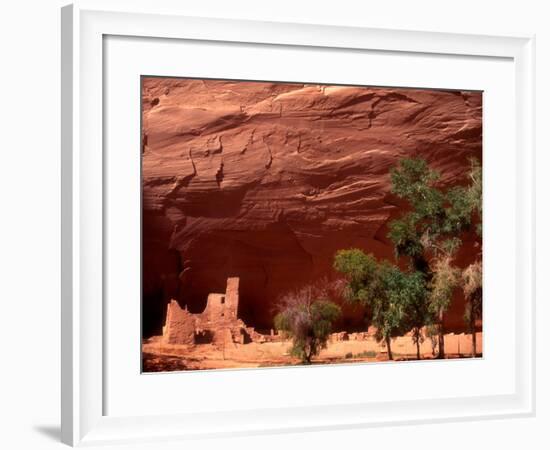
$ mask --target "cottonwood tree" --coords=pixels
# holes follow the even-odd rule
[[[416,327],[420,322],[413,322],[411,318],[415,318],[416,311],[425,294],[425,283],[421,272],[405,273],[395,266],[386,261],[379,263],[372,254],[366,254],[360,249],[339,250],[335,257],[334,268],[345,276],[348,282],[345,296],[350,302],[357,303],[369,308],[372,314],[371,322],[376,328],[376,338],[378,342],[384,341],[388,352],[388,358],[392,360],[391,338],[403,334],[410,329],[412,322]],[[413,335],[413,339],[417,339],[417,355],[420,359],[419,345],[420,341],[418,335]]]
[[[326,347],[327,341],[332,331],[333,324],[341,315],[340,307],[325,297],[325,293],[312,286],[307,286],[298,290],[287,293],[279,300],[278,313],[274,319],[274,326],[292,339],[291,355],[299,357],[303,364],[310,364],[313,357],[318,355],[321,349]]]
[[[430,317],[429,305],[426,299],[428,293],[425,278],[421,272],[416,271],[407,275],[408,286],[407,309],[407,326],[411,332],[412,340],[416,347],[416,355],[417,359],[421,359],[420,350],[420,345],[424,342],[425,338],[422,331],[425,325],[431,322]]]
[[[444,358],[444,333],[443,320],[458,282],[457,270],[452,264],[454,254],[462,243],[459,236],[474,224],[476,213],[481,217],[481,168],[478,162],[472,160],[472,166],[469,174],[470,184],[466,186],[455,186],[445,190],[438,186],[440,174],[430,168],[425,160],[418,158],[402,159],[398,166],[391,170],[392,192],[408,204],[409,210],[402,217],[390,222],[388,238],[394,243],[396,257],[409,259],[410,270],[422,272],[428,290],[425,308],[429,311],[433,322],[427,321],[427,325],[434,324],[438,332],[438,358]],[[479,225],[477,232],[482,233]]]
[[[475,325],[476,320],[481,317],[482,305],[482,267],[480,261],[476,261],[465,268],[462,274],[462,286],[466,302],[466,308],[464,318],[467,327],[472,336],[472,357],[477,357],[477,343]]]
[[[438,337],[438,358],[444,358],[445,353],[444,340],[444,316],[450,305],[454,290],[459,285],[460,277],[460,271],[452,265],[452,256],[447,254],[438,258],[433,265],[433,273],[429,285],[429,289],[428,300],[429,298],[428,308],[435,319],[434,324]]]
[[[462,286],[466,301],[466,307],[464,317],[468,329],[472,335],[472,357],[477,356],[477,347],[475,325],[475,321],[481,317],[482,311],[482,262],[478,260],[466,267],[462,273]],[[471,170],[469,176],[470,180],[470,184],[467,192],[469,201],[473,211],[478,217],[479,221],[476,228],[476,232],[480,237],[482,234],[482,224],[482,170],[478,160],[471,160]]]
[[[478,160],[474,158],[475,159],[471,159],[471,168],[469,174],[470,184],[467,190],[467,200],[471,210],[474,215],[477,215],[476,220],[477,218],[476,232],[481,238],[482,234],[482,202],[483,204],[482,195],[482,169]]]

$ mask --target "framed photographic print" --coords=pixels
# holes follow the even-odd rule
[[[143,76],[142,81],[142,315],[144,372],[228,368],[477,357],[482,357],[482,178],[482,91],[467,91],[156,77]]]
[[[62,9],[63,103],[63,348],[62,440],[72,445],[130,442],[472,419],[531,415],[534,411],[533,302],[533,39],[529,37],[470,35],[185,17],[175,9],[172,15],[102,9],[83,3]],[[378,389],[364,389],[365,378]]]

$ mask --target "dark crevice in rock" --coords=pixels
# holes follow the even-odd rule
[[[224,167],[224,165],[223,158],[220,163],[220,165],[217,172],[215,176],[218,187],[221,187],[222,182],[224,178],[224,171],[223,173]]]
[[[263,138],[263,142],[267,150],[267,156],[265,166],[266,169],[269,169],[271,167],[273,160],[273,158],[271,150],[269,145],[266,141],[265,136]]]

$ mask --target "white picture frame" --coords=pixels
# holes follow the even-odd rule
[[[531,416],[535,409],[534,347],[534,38],[530,36],[492,36],[262,22],[187,17],[178,13],[152,14],[137,8],[118,11],[105,7],[99,8],[85,1],[62,9],[62,352],[62,440],[69,445],[139,442],[197,437],[230,436],[275,432],[337,429],[358,427],[490,418]],[[383,402],[376,405],[350,404],[303,405],[292,407],[267,408],[163,415],[113,416],[106,413],[105,402],[109,395],[106,391],[105,357],[109,350],[105,334],[105,254],[109,243],[104,238],[105,221],[104,210],[109,193],[105,188],[104,143],[104,108],[107,94],[104,90],[104,57],[105,39],[109,36],[123,36],[215,42],[251,43],[293,47],[367,50],[385,52],[503,58],[511,60],[514,66],[515,117],[515,236],[511,237],[516,245],[514,308],[515,315],[514,388],[508,394],[479,396],[475,398],[445,398]]]

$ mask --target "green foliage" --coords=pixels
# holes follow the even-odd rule
[[[474,327],[475,319],[481,316],[482,300],[482,267],[480,261],[476,261],[468,266],[462,273],[462,286],[467,304],[464,317],[465,322],[471,333],[475,332]]]
[[[287,294],[280,300],[279,313],[275,316],[274,323],[276,328],[292,338],[291,354],[301,359],[304,364],[310,364],[312,357],[318,355],[321,349],[326,347],[327,340],[332,330],[332,324],[341,316],[341,310],[339,306],[327,299],[319,298],[321,292],[309,286]]]
[[[349,301],[358,303],[370,308],[372,315],[372,323],[377,329],[376,337],[378,341],[402,334],[410,329],[416,318],[416,310],[421,308],[425,294],[425,282],[421,272],[406,273],[387,262],[379,262],[370,254],[366,254],[360,249],[339,250],[335,257],[334,268],[345,276],[348,281],[348,288],[346,296]]]
[[[482,267],[480,261],[476,261],[468,266],[462,273],[463,286],[464,294],[467,299],[472,298],[479,294],[482,288]]]
[[[467,190],[464,188],[459,186],[448,189],[447,196],[448,206],[445,211],[444,219],[441,222],[439,231],[444,234],[459,233],[469,225],[471,220],[470,207],[470,203],[467,194]]]
[[[422,333],[422,329],[426,324],[431,322],[431,318],[427,300],[428,293],[426,280],[424,274],[418,271],[411,272],[413,273],[404,274],[405,284],[402,288],[406,297],[407,308],[406,328],[412,332],[412,338],[413,342],[417,347],[417,357],[420,358],[420,352],[419,345],[424,341],[424,337]]]
[[[445,218],[443,222],[441,231],[448,234],[457,233],[470,228],[474,219],[481,219],[482,211],[482,176],[481,165],[477,159],[471,159],[471,168],[468,176],[470,183],[467,187],[454,187],[449,189],[446,194],[448,205],[445,212]],[[479,235],[481,235],[481,222],[479,222],[476,229]]]
[[[436,261],[434,264],[433,276],[430,283],[429,302],[429,309],[434,315],[438,315],[447,310],[450,304],[454,290],[459,285],[460,277],[460,271],[452,265],[452,258],[449,256],[444,256]]]
[[[420,216],[415,213],[406,213],[401,219],[390,222],[389,227],[389,232],[388,236],[394,243],[396,254],[398,256],[407,256],[413,259],[413,261],[422,258],[424,250],[421,240],[421,235],[419,232],[418,228],[420,221]]]
[[[430,339],[432,350],[432,355],[435,356],[438,342],[439,330],[437,325],[432,323],[428,323],[426,327],[426,336],[429,340]]]
[[[392,221],[389,226],[390,230],[388,236],[395,245],[396,255],[410,257],[415,268],[429,274],[427,260],[429,252],[436,254],[443,253],[450,254],[460,246],[461,242],[458,235],[469,228],[476,212],[481,216],[481,166],[477,160],[472,160],[469,176],[471,183],[468,187],[456,186],[444,191],[436,186],[440,176],[438,172],[431,170],[424,159],[403,159],[397,167],[391,170],[392,192],[410,204],[412,210],[399,219]],[[452,244],[454,248],[448,248],[447,244]]]
[[[425,160],[417,159],[403,159],[399,165],[391,171],[392,192],[409,203],[411,210],[398,219],[390,223],[388,236],[395,246],[396,257],[408,257],[412,269],[422,273],[427,283],[426,303],[417,313],[413,329],[413,338],[417,344],[422,338],[419,325],[424,317],[424,324],[434,326],[438,331],[440,357],[444,356],[443,317],[450,304],[454,289],[459,285],[460,273],[452,264],[452,257],[462,244],[461,234],[469,229],[475,221],[481,221],[482,197],[481,166],[477,160],[472,159],[468,185],[452,187],[446,190],[438,187],[439,173],[430,169]],[[481,224],[478,223],[476,230],[481,235]]]
[[[439,173],[430,169],[425,160],[418,158],[402,159],[398,168],[394,168],[390,171],[393,192],[400,197],[408,201],[416,212],[422,216],[430,216],[437,215],[440,211],[443,205],[444,198],[439,190],[435,189],[433,185],[440,177]]]
[[[383,328],[384,336],[392,334],[394,330],[402,334],[414,327],[419,326],[424,322],[425,316],[423,309],[425,302],[425,281],[422,273],[417,271],[408,273],[402,271],[397,267],[389,265],[383,269],[384,283],[384,287],[388,297],[389,314],[385,315],[382,304],[382,310],[380,316],[382,320],[389,319],[386,331]]]
[[[348,282],[347,288],[344,293],[345,298],[352,303],[358,303],[364,305],[369,305],[372,299],[383,294],[383,287],[381,280],[378,261],[370,254],[366,254],[360,249],[339,250],[335,257],[334,266],[335,270],[346,275]]]
[[[404,271],[388,262],[379,262],[373,256],[358,249],[339,250],[335,255],[334,268],[346,277],[345,297],[348,301],[368,307],[372,316],[370,321],[377,329],[376,339],[386,341],[391,359],[390,338],[411,330],[413,340],[417,347],[417,354],[420,358],[419,344],[424,340],[422,329],[426,326],[434,348],[438,336],[440,357],[444,355],[443,317],[449,306],[454,292],[463,277],[458,269],[453,266],[453,256],[462,244],[461,235],[475,223],[481,221],[482,205],[481,166],[477,160],[472,159],[468,185],[443,189],[439,186],[440,174],[430,168],[425,160],[418,158],[402,160],[390,173],[393,193],[408,203],[409,209],[403,216],[390,222],[388,236],[394,245],[396,257],[406,257],[410,263],[408,270]],[[481,234],[481,223],[476,230]]]
[[[471,159],[470,181],[471,181],[468,191],[468,196],[470,205],[473,212],[477,213],[479,221],[477,225],[476,230],[480,237],[482,234],[482,202],[483,204],[482,195],[482,169],[480,163],[477,159]]]

